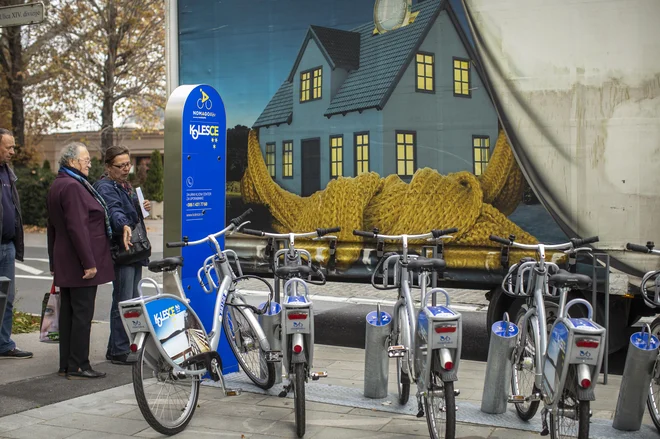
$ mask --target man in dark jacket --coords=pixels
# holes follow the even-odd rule
[[[0,127],[0,179],[2,186],[0,193],[0,276],[4,276],[10,279],[6,306],[0,329],[0,359],[24,359],[33,357],[32,353],[18,349],[11,338],[12,326],[13,305],[15,294],[15,260],[23,261],[24,251],[24,239],[19,198],[15,183],[17,179],[9,164],[14,153],[15,142],[12,132]]]

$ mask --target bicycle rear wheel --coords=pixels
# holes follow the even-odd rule
[[[647,405],[651,419],[659,432],[660,432],[660,380],[656,378],[654,372],[654,375],[649,386],[649,390],[647,400]],[[657,337],[660,337],[660,316],[651,323],[651,333]],[[660,362],[656,361],[654,371],[655,372],[656,368],[660,367]]]
[[[552,439],[567,439],[571,438],[580,439],[589,439],[590,401],[578,400],[573,391],[565,389],[558,405],[558,415],[550,414],[550,431]]]
[[[147,422],[154,430],[166,435],[174,435],[184,430],[192,418],[196,408],[199,395],[200,378],[176,373],[159,351],[152,337],[149,333],[145,338],[143,347],[132,370],[134,390],[139,409]]]
[[[405,356],[396,358],[397,376],[397,385],[399,404],[404,405],[408,403],[410,391],[410,374],[404,371],[404,364],[408,364],[407,356],[412,354],[410,352],[406,352]],[[408,319],[405,306],[400,306],[398,309],[398,322],[397,333],[394,340],[393,345],[405,345],[406,349],[411,347],[406,345],[406,341],[402,331],[409,331]]]
[[[295,375],[293,381],[294,401],[296,432],[298,437],[300,438],[304,436],[306,427],[305,404],[305,365],[302,363],[295,363],[293,366],[293,370]]]
[[[522,321],[527,309],[523,307],[519,312],[515,322],[521,330],[518,336],[518,343],[514,352],[512,368],[511,387],[513,394],[528,397],[532,395],[538,391],[535,382],[537,345],[534,329],[530,319],[528,318],[526,335],[524,341],[522,338]],[[515,404],[516,411],[520,419],[525,420],[531,419],[536,413],[539,407],[540,401],[529,401]]]
[[[433,439],[455,439],[456,415],[456,411],[454,387],[454,382],[443,382],[438,374],[433,372],[431,378],[432,382],[427,396],[424,397],[425,412],[430,436]]]
[[[240,307],[227,304],[223,321],[223,325],[226,336],[230,346],[236,357],[238,362],[249,378],[259,387],[263,389],[268,389],[272,387],[275,381],[275,369],[273,363],[266,362],[264,353],[259,342],[256,329],[252,326],[251,319],[248,318],[247,313],[253,312]]]

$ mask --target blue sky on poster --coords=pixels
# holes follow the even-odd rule
[[[207,83],[218,90],[226,106],[228,128],[240,124],[251,126],[288,75],[310,25],[316,25],[349,30],[373,20],[374,0],[183,0],[179,0],[180,57],[180,84]],[[465,20],[460,0],[450,0],[460,19]]]

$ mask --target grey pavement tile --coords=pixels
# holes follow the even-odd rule
[[[201,385],[200,399],[201,397],[209,401],[216,400],[228,400],[246,404],[251,403],[255,404],[269,397],[266,395],[248,392],[243,392],[239,395],[229,397],[225,396],[220,388],[213,387]]]
[[[42,422],[42,420],[38,418],[30,416],[26,414],[15,414],[0,418],[0,435],[10,431],[18,429],[24,427]]]
[[[81,413],[93,415],[97,415],[107,417],[117,417],[131,411],[137,410],[137,403],[131,404],[131,405],[112,402],[100,405],[83,408],[78,408],[75,413]]]
[[[517,430],[502,428],[496,428],[487,439],[527,439],[531,437],[540,437],[540,434],[536,432]]]
[[[80,413],[71,413],[69,415],[45,421],[45,424],[59,426],[75,428],[82,430],[91,430],[95,432],[102,432],[114,434],[118,434],[131,435],[143,430],[147,426],[146,421],[133,420],[122,418],[122,422],[118,422],[117,419],[103,416]]]
[[[34,409],[25,412],[23,413],[31,417],[37,418],[41,420],[47,420],[57,418],[62,416],[67,415],[76,411],[76,407],[72,406],[69,401],[64,401],[62,402]],[[0,431],[1,433],[1,426]]]
[[[399,419],[409,419],[410,415],[406,414],[402,414],[382,411],[374,409],[357,408],[353,408],[348,414],[359,416],[367,416],[389,418],[394,420]]]
[[[311,412],[306,412],[306,424],[309,426],[316,426],[337,427],[362,430],[376,430],[381,428],[389,422],[389,419],[378,417],[373,417],[357,416],[349,414],[345,414],[309,411]],[[295,417],[293,413],[284,420],[294,422]]]
[[[417,436],[424,436],[428,437],[429,435],[427,424],[425,418],[416,418],[412,416],[408,416],[407,419],[399,419],[390,421],[379,431],[387,433],[405,434]]]
[[[458,423],[456,427],[456,439],[469,439],[488,438],[496,428],[485,426],[479,426],[470,424],[466,424]]]
[[[306,411],[332,412],[337,413],[348,413],[354,410],[350,407],[342,406],[337,405],[307,401],[305,403]],[[293,398],[281,398],[277,397],[275,398],[271,397],[257,403],[257,405],[267,407],[274,407],[287,408],[293,411],[294,407],[294,402]]]
[[[364,362],[354,362],[342,360],[340,361],[336,361],[332,363],[328,367],[329,371],[327,372],[330,374],[334,372],[332,371],[339,370],[360,371],[364,372]]]
[[[224,414],[216,414],[215,416],[195,417],[191,422],[188,428],[193,428],[218,429],[227,432],[236,432],[247,436],[252,435],[267,435],[279,437],[295,437],[295,425],[292,418],[291,420],[277,421],[255,418],[225,416]],[[307,434],[312,435],[322,428],[319,426],[315,426],[307,422],[306,426]]]
[[[283,419],[292,413],[292,409],[286,408],[248,404],[243,404],[229,400],[216,400],[201,407],[196,411],[194,419],[204,416],[213,416],[220,413],[224,416],[232,416],[238,418],[252,418],[275,421]]]
[[[34,424],[8,432],[2,434],[5,438],[20,439],[63,439],[72,436],[81,430],[79,430],[70,428],[58,427],[40,424]]]
[[[111,433],[93,431],[87,430],[83,430],[66,439],[126,439],[131,438],[134,436]]]
[[[215,428],[206,428],[189,426],[183,431],[175,436],[178,439],[217,438],[228,438],[245,439],[258,437],[256,435],[223,430],[221,425],[219,425]],[[144,438],[153,438],[153,439],[166,437],[152,429],[149,428],[134,435],[133,438],[137,437]]]
[[[381,439],[404,439],[410,437],[408,434],[396,434],[384,433],[380,431],[361,431],[356,434],[356,430],[333,427],[325,427],[319,432],[309,438],[312,439],[354,439],[358,438],[363,439],[370,439],[374,438]],[[309,437],[306,433],[305,438]]]

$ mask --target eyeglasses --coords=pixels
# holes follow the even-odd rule
[[[126,162],[118,165],[112,164],[112,166],[118,169],[126,169],[130,168],[131,164],[130,162]]]
[[[85,158],[87,159],[79,159],[77,160],[85,164],[89,165],[91,163],[91,159],[89,158]]]

